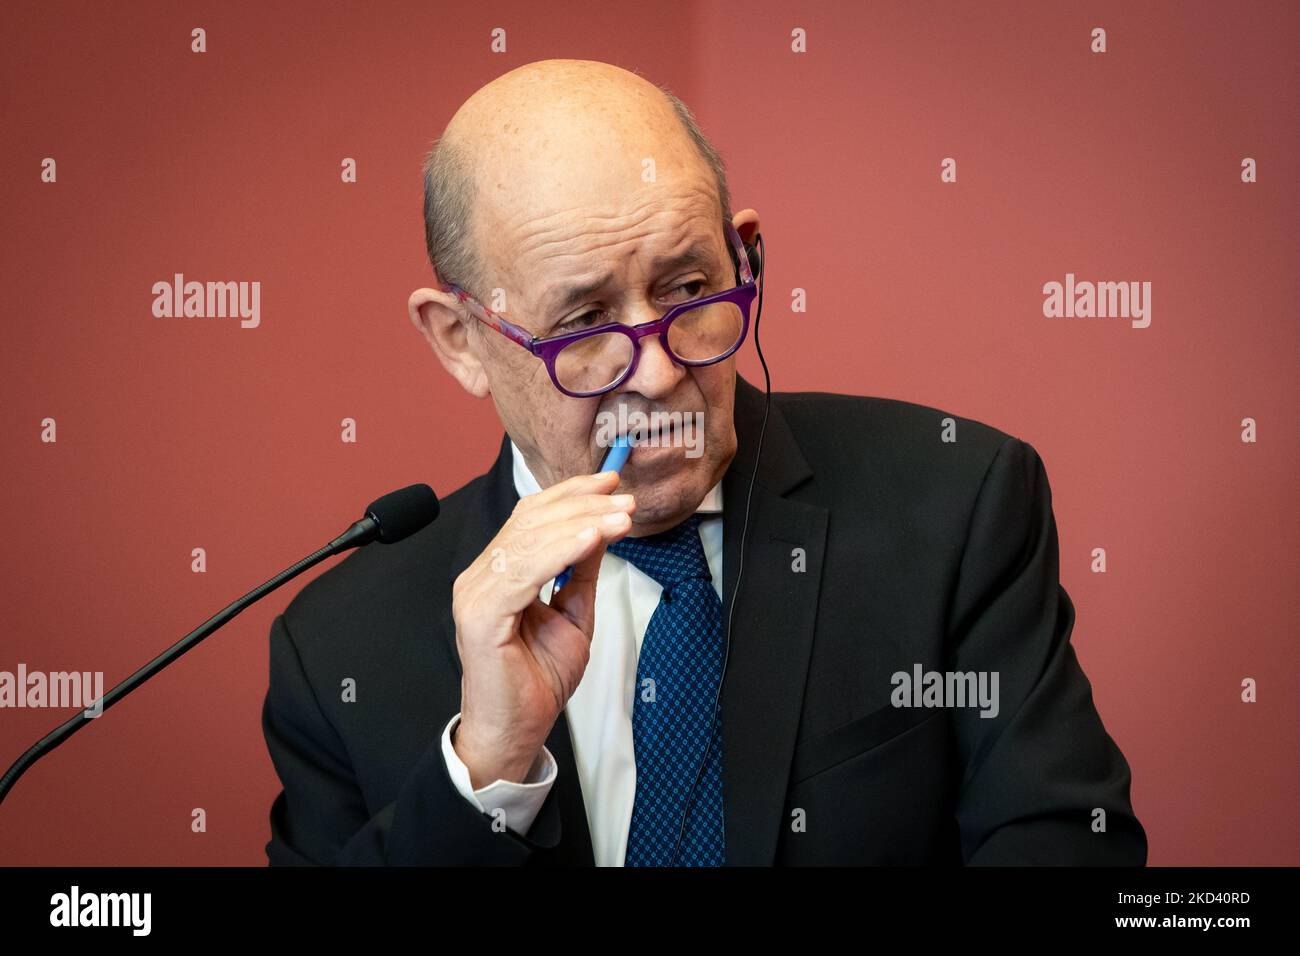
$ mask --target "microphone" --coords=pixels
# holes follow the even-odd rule
[[[343,534],[333,540],[326,547],[337,553],[376,539],[386,544],[395,543],[422,529],[436,519],[439,513],[439,502],[433,490],[426,484],[415,484],[382,496],[367,507],[365,517],[355,523]]]
[[[219,612],[145,666],[103,695],[91,710],[82,711],[47,735],[25,752],[0,778],[0,804],[17,780],[34,762],[171,663],[256,601],[319,562],[344,551],[375,541],[390,544],[403,540],[433,522],[440,512],[437,496],[427,484],[414,484],[383,496],[368,506],[363,517],[326,545],[280,573]]]

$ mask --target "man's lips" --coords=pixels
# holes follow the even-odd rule
[[[693,448],[692,436],[699,435],[702,440],[704,412],[698,411],[657,409],[626,411],[620,407],[615,421],[615,412],[607,410],[598,414],[592,447],[593,467],[598,469],[613,444],[620,443],[633,450],[629,464],[634,465],[638,460],[649,466],[650,459],[659,460],[672,449]],[[688,450],[687,458],[694,457]]]
[[[646,446],[653,446],[657,441],[659,445],[665,444],[676,436],[679,427],[675,421],[669,421],[665,428],[650,428],[638,434],[627,433],[618,437],[622,438],[626,437],[631,447]]]

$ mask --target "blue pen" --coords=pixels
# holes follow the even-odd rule
[[[607,453],[599,472],[611,471],[620,472],[630,454],[631,447],[625,435],[617,438]],[[571,565],[557,576],[552,591],[552,597],[568,582],[573,572],[573,568]]]

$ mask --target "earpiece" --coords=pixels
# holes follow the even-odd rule
[[[744,247],[748,256],[751,272],[755,279],[759,277],[762,268],[761,253],[758,247],[749,243],[743,243]]]

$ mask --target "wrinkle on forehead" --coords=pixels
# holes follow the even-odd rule
[[[583,209],[566,210],[519,222],[515,225],[502,224],[501,236],[514,248],[517,259],[540,263],[566,257],[585,257],[595,251],[665,233],[678,237],[693,230],[697,217],[710,221],[715,218],[716,198],[710,183],[706,179],[676,187],[662,187],[639,193],[621,211],[609,213]]]
[[[598,143],[578,142],[571,151],[548,150],[546,155],[521,156],[514,166],[502,170],[477,191],[481,200],[477,214],[486,231],[511,232],[521,247],[533,233],[556,229],[602,228],[601,220],[633,219],[658,205],[685,206],[696,202],[717,210],[716,184],[711,170],[690,145],[670,131],[659,137],[641,137],[638,142],[616,142],[607,137]],[[647,170],[653,170],[653,178],[647,182]]]
[[[667,276],[668,266],[660,266],[654,261],[681,255],[699,243],[714,249],[713,268],[705,271],[715,281],[726,254],[719,255],[713,230],[717,223],[716,203],[705,200],[689,206],[660,204],[623,217],[586,217],[554,224],[548,229],[529,229],[526,243],[507,271],[510,284],[518,290],[514,300],[533,325],[544,325],[577,302],[564,306],[562,293],[568,288],[622,278],[626,283],[623,294],[640,285]]]

